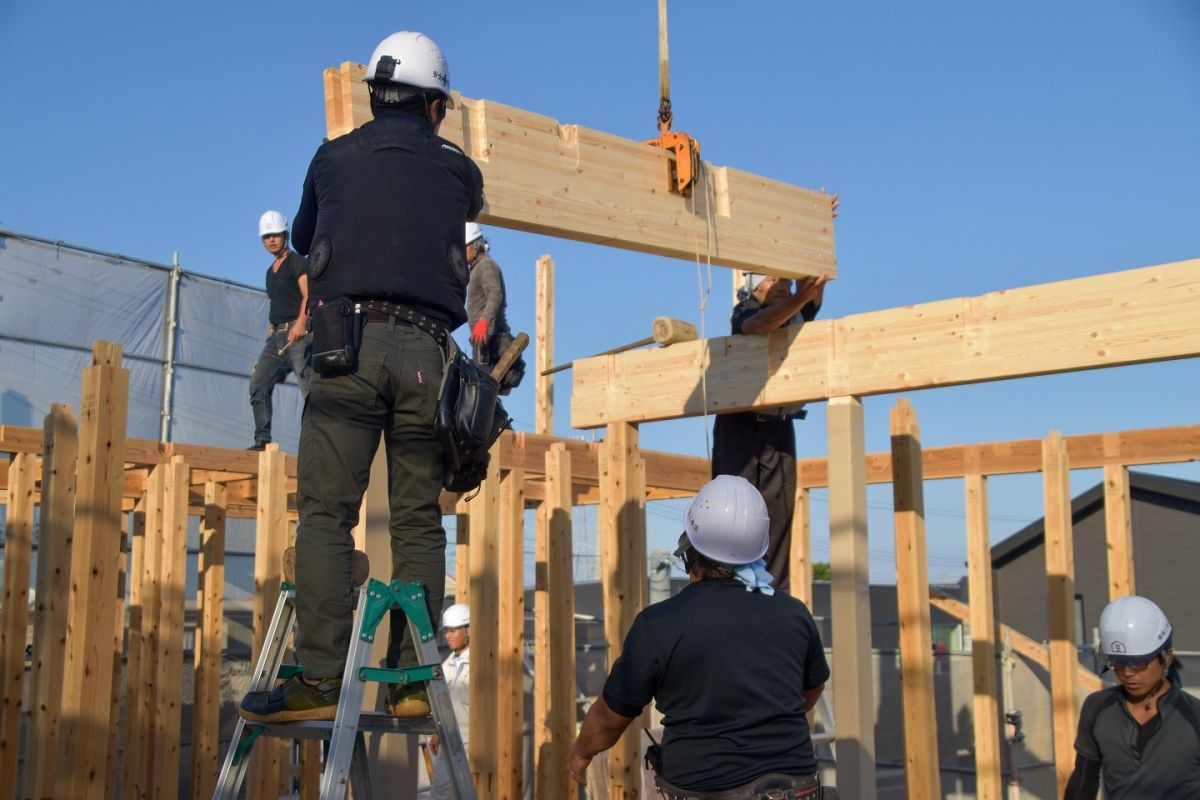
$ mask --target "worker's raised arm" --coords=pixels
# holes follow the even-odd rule
[[[618,740],[624,731],[636,718],[624,716],[612,710],[601,696],[592,704],[582,724],[580,732],[569,753],[567,766],[569,774],[578,783],[586,783],[585,772],[592,759],[598,754],[612,747]]]
[[[823,271],[819,276],[807,280],[789,297],[785,300],[765,306],[741,322],[740,329],[741,334],[764,334],[781,328],[811,302],[818,308],[823,297],[824,287],[828,279]]]

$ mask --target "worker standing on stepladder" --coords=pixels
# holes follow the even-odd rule
[[[352,626],[351,536],[381,436],[387,452],[394,579],[424,584],[431,619],[443,603],[445,543],[438,497],[443,485],[443,452],[434,432],[434,418],[450,332],[466,321],[465,292],[468,276],[462,226],[483,207],[482,176],[477,166],[455,145],[436,135],[452,99],[446,61],[437,45],[424,34],[404,31],[389,36],[376,48],[365,69],[374,120],[320,146],[309,168],[292,234],[298,251],[308,255],[313,323],[313,379],[302,422],[298,460],[296,569],[297,657],[305,671],[273,690],[248,694],[241,703],[243,717],[269,722],[334,718]],[[389,689],[388,708],[397,716],[416,717],[431,713],[424,684]],[[389,667],[416,665],[416,652],[401,615],[393,612],[387,660]]]
[[[470,706],[469,702],[470,662],[469,652],[470,636],[470,607],[466,604],[454,604],[443,611],[442,622],[444,636],[451,653],[443,662],[443,671],[453,706],[457,726],[460,730],[464,747],[469,743],[469,724]],[[435,759],[431,793],[432,800],[453,800],[453,795],[449,768],[444,755],[440,755],[439,736],[435,733],[428,744]]]
[[[492,368],[514,340],[506,318],[506,291],[500,266],[489,254],[490,246],[485,238],[481,227],[476,222],[468,222],[465,227],[465,235],[467,259],[470,266],[470,277],[467,293],[468,322],[475,361],[484,367]],[[519,357],[500,381],[501,394],[507,394],[520,383],[525,371],[525,361]]]
[[[1102,781],[1106,800],[1180,800],[1200,798],[1200,701],[1182,690],[1172,645],[1173,627],[1159,607],[1145,597],[1129,596],[1112,601],[1100,616],[1101,653],[1107,669],[1113,670],[1119,684],[1088,695],[1081,711],[1076,742],[1077,760],[1064,795],[1065,800],[1095,800]]]
[[[704,486],[687,509],[678,548],[691,581],[678,595],[645,608],[636,617],[599,698],[590,708],[568,758],[568,772],[581,784],[591,758],[612,746],[652,699],[664,716],[662,748],[647,752],[661,795],[668,800],[792,800],[822,797],[814,751],[805,714],[815,705],[830,674],[816,625],[805,603],[774,590],[761,560],[769,542],[767,508],[759,492],[742,477],[723,475]]]

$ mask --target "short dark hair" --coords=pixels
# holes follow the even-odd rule
[[[675,554],[682,559],[686,570],[690,574],[694,574],[704,579],[720,579],[732,576],[735,570],[734,566],[712,559],[701,553],[693,547],[686,533],[681,533]]]
[[[441,92],[388,81],[370,81],[368,84],[371,106],[374,113],[378,107],[419,115],[424,115],[427,109],[434,101],[445,97]]]

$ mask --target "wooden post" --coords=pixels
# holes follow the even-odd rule
[[[519,800],[523,797],[524,687],[524,581],[523,574],[524,552],[524,493],[525,473],[523,469],[514,469],[505,474],[501,484],[501,513],[498,549],[499,573],[498,700],[498,785],[495,797],[501,800]]]
[[[118,716],[122,703],[123,691],[127,692],[128,684],[126,645],[126,603],[130,578],[130,549],[132,538],[140,521],[137,515],[122,511],[121,542],[116,566],[117,574],[113,639],[111,644],[112,672],[110,699],[111,707]],[[114,724],[109,729],[108,736],[106,800],[118,800],[117,790],[120,780],[122,765],[121,742],[118,725]]]
[[[6,505],[6,530],[4,542],[3,591],[3,604],[0,608],[0,792],[9,797],[15,796],[17,787],[17,770],[20,751],[21,718],[25,671],[25,651],[27,632],[30,576],[32,556],[34,516],[34,494],[38,456],[34,453],[19,453],[12,456],[9,466]]]
[[[1118,463],[1104,466],[1105,513],[1109,586],[1109,601],[1136,593],[1135,570],[1131,513],[1130,481],[1127,467]]]
[[[607,436],[600,447],[600,508],[597,524],[603,542],[604,564],[604,611],[607,665],[610,670],[620,654],[624,638],[637,614],[645,604],[648,575],[646,543],[644,473],[639,472],[640,456],[637,425],[616,423],[608,426]],[[642,795],[641,726],[632,724],[609,753],[610,800],[632,800]]]
[[[166,466],[161,465],[151,470],[148,476],[139,514],[135,512],[136,528],[131,543],[131,589],[129,603],[130,627],[127,671],[125,743],[121,785],[127,797],[146,798],[151,796],[155,747],[154,731],[156,709],[156,661],[158,649],[159,587],[156,566],[161,563],[164,490]]]
[[[223,649],[226,515],[227,491],[225,485],[209,480],[204,486],[204,514],[201,527],[198,560],[197,608],[198,628],[194,639],[195,691],[193,705],[192,746],[192,798],[202,800],[212,797],[218,772],[221,669],[221,654]]]
[[[121,497],[129,385],[128,372],[120,366],[122,349],[118,343],[95,342],[91,366],[83,370],[77,484],[76,523],[74,532],[67,651],[63,670],[62,735],[59,764],[71,766],[58,772],[56,796],[89,800],[105,797],[107,777],[108,732],[112,723],[112,637],[115,623],[116,573],[121,544]]]
[[[256,663],[264,643],[267,629],[273,616],[282,577],[282,554],[286,548],[288,531],[286,481],[284,455],[277,444],[271,443],[259,455],[256,543],[255,550],[255,589],[253,623],[254,629],[252,663]],[[253,749],[247,777],[247,797],[274,797],[280,794],[283,761],[288,750],[287,743],[281,740],[266,740]]]
[[[870,635],[869,575],[865,444],[862,402],[855,396],[834,397],[828,402],[829,510],[831,557],[833,640],[833,672],[837,676],[833,691],[837,754],[837,785],[843,796],[869,800],[876,798],[874,723],[875,698]]]
[[[62,683],[62,666],[65,661],[69,589],[72,558],[72,537],[75,516],[76,460],[78,445],[77,421],[69,405],[54,403],[44,420],[42,487],[35,596],[33,655],[30,674],[31,699],[24,772],[22,798],[41,798],[53,795],[55,787],[61,721]]]
[[[545,456],[546,482],[545,499],[539,513],[536,540],[535,597],[535,649],[534,746],[537,800],[556,800],[573,796],[573,784],[564,767],[568,751],[575,734],[575,659],[574,588],[572,556],[572,472],[570,451],[560,442],[552,444]]]
[[[968,473],[965,478],[965,495],[968,550],[969,600],[973,678],[973,722],[978,800],[1003,800],[1002,790],[995,666],[996,638],[993,606],[992,575],[988,511],[987,478],[978,472],[978,448],[967,454]]]
[[[804,602],[811,610],[813,593],[813,573],[811,539],[811,491],[801,483],[797,475],[794,511],[792,522],[789,560],[790,592],[792,596]]]
[[[1062,794],[1073,768],[1075,757],[1073,745],[1078,717],[1078,703],[1075,673],[1078,660],[1075,633],[1074,561],[1069,466],[1066,445],[1060,434],[1055,430],[1043,441],[1043,470],[1045,513],[1045,551],[1048,586],[1048,615],[1050,638],[1050,663],[1055,762],[1058,794]]]
[[[897,595],[906,782],[909,797],[941,798],[936,714],[933,681],[933,667],[920,434],[915,411],[907,399],[900,399],[891,412],[891,435],[895,534],[897,567]]]
[[[535,376],[535,433],[549,435],[553,434],[553,375],[541,375],[553,366],[554,339],[555,262],[549,255],[543,255],[538,259],[536,267],[536,303]]]
[[[182,697],[182,659],[185,577],[188,523],[189,469],[182,456],[175,455],[165,467],[163,518],[163,543],[158,574],[160,590],[158,654],[155,661],[157,706],[154,718],[155,755],[153,797],[165,797],[177,794],[180,770],[180,748]]]
[[[470,512],[470,502],[464,499],[458,499],[455,508],[456,530],[455,555],[455,603],[470,604]]]
[[[498,444],[493,451],[487,475],[471,505],[470,591],[471,603],[471,678],[469,689],[471,712],[469,724],[469,761],[475,777],[477,794],[482,797],[495,797],[498,781],[498,654],[499,612],[498,561],[500,474]]]

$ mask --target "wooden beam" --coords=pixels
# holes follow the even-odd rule
[[[469,685],[470,716],[468,752],[471,769],[475,777],[477,795],[481,797],[495,797],[498,783],[498,681],[499,585],[498,568],[500,476],[499,460],[494,451],[486,477],[471,504],[470,590],[471,606],[471,679]]]
[[[205,484],[205,506],[201,526],[198,558],[197,609],[198,623],[194,650],[195,690],[193,703],[191,793],[194,800],[212,797],[219,771],[218,758],[220,753],[219,730],[221,675],[221,655],[223,648],[225,566],[226,490],[223,484],[211,480]]]
[[[1048,588],[1048,618],[1050,637],[1050,662],[1054,750],[1058,792],[1063,793],[1074,765],[1074,740],[1078,718],[1078,698],[1075,677],[1078,661],[1075,630],[1074,552],[1071,509],[1070,468],[1066,447],[1060,434],[1053,432],[1044,441],[1043,472],[1045,512],[1045,553]]]
[[[907,399],[901,398],[890,414],[893,473],[894,520],[896,549],[897,593],[906,783],[909,797],[941,798],[936,713],[933,680],[932,640],[928,594],[928,574],[921,462],[920,432],[915,411]]]
[[[536,318],[534,370],[535,376],[535,432],[544,435],[553,435],[554,412],[553,375],[541,374],[553,366],[554,347],[555,295],[555,263],[550,255],[542,255],[536,263],[536,287],[535,310]]]
[[[833,647],[833,673],[838,677],[833,697],[837,751],[837,787],[848,797],[872,800],[876,797],[874,719],[875,700],[870,636],[869,567],[863,409],[860,399],[852,397],[831,398],[828,411],[829,493],[829,515],[832,591]]]
[[[22,797],[39,798],[51,796],[55,788],[61,725],[62,669],[65,659],[68,616],[69,580],[72,573],[72,537],[75,519],[76,461],[78,446],[77,421],[70,405],[53,403],[44,420],[42,489],[39,525],[33,651],[30,672],[31,700]]]
[[[1127,467],[1113,464],[1104,466],[1104,485],[1109,601],[1136,593],[1133,535],[1131,513],[1130,481]]]
[[[601,447],[601,504],[597,524],[603,547],[603,567],[604,621],[606,644],[607,666],[610,671],[622,650],[624,639],[638,612],[644,607],[648,574],[645,526],[644,472],[640,472],[639,433],[635,425],[620,423],[610,426]],[[624,800],[642,797],[642,764],[640,755],[641,725],[630,726],[609,752],[610,800]]]
[[[126,511],[128,500],[122,498],[121,541],[116,565],[117,577],[113,635],[110,646],[112,662],[112,676],[110,695],[110,706],[118,717],[124,693],[129,685],[126,648],[126,603],[130,581],[130,551],[131,539],[138,524],[138,517]],[[107,774],[106,781],[107,785],[106,800],[118,800],[117,789],[120,780],[122,765],[121,742],[119,726],[113,724],[108,731]]]
[[[524,687],[524,520],[524,473],[519,469],[505,474],[501,482],[501,514],[498,547],[498,585],[499,627],[497,667],[498,686],[497,741],[498,747],[497,790],[494,796],[500,800],[519,800],[523,797]]]
[[[669,154],[654,146],[574,125],[561,125],[554,119],[492,101],[467,98],[455,93],[455,105],[441,125],[439,135],[458,145],[479,165],[484,177],[487,201],[479,222],[519,230],[694,261],[699,253],[715,264],[795,277],[835,272],[832,196],[705,162],[693,195],[686,199],[667,190]],[[335,138],[372,119],[362,65],[343,63],[338,70],[325,70],[328,139]]]
[[[813,571],[811,537],[811,490],[797,480],[796,486],[794,512],[792,522],[789,559],[790,591],[792,596],[802,601],[811,609],[813,596]]]
[[[155,682],[157,698],[154,733],[156,743],[154,772],[153,797],[163,797],[176,793],[180,776],[184,607],[188,525],[187,505],[189,484],[188,467],[181,456],[175,455],[165,467],[163,518],[163,544],[158,574],[160,589],[158,625],[159,632]]]
[[[814,322],[764,335],[723,337],[575,361],[573,381],[572,426],[589,429],[617,421],[649,421],[701,415],[707,397],[707,413],[737,411],[822,400],[839,395],[861,396],[1189,357],[1200,355],[1200,326],[1195,324],[1200,303],[1200,259],[1046,284]],[[706,379],[706,392],[701,392],[701,375]]]
[[[4,541],[3,603],[0,607],[0,791],[6,796],[15,796],[17,789],[17,770],[20,751],[22,704],[26,668],[25,661],[34,521],[34,467],[38,457],[30,452],[14,455],[10,467],[10,480],[6,502],[6,525]]]
[[[121,554],[121,477],[123,469],[129,386],[129,372],[121,367],[122,345],[96,341],[92,351],[92,365],[83,371],[77,483],[76,526],[74,532],[67,652],[63,668],[62,738],[59,764],[71,766],[58,772],[56,796],[98,800],[106,795],[108,742],[107,734],[114,721],[111,707],[112,639],[116,617],[117,564]]]
[[[537,800],[553,800],[573,796],[572,781],[563,766],[575,734],[575,641],[572,542],[571,475],[572,455],[562,443],[551,447],[546,456],[546,500],[539,510],[535,549],[535,647],[534,748]]]
[[[470,604],[470,502],[461,498],[456,501],[455,509],[456,527],[455,558],[455,603]]]
[[[987,484],[987,478],[977,472],[966,475],[965,495],[968,554],[969,596],[973,686],[973,723],[978,800],[1003,800],[999,740],[999,711],[996,693],[995,659],[996,643],[993,603]]]
[[[126,670],[129,677],[126,693],[126,715],[124,755],[121,785],[131,797],[149,797],[152,782],[155,742],[153,735],[155,713],[157,709],[155,685],[159,610],[159,586],[156,567],[161,561],[165,466],[152,469],[147,481],[145,495],[139,509],[134,511],[134,530],[131,539],[128,652]]]

